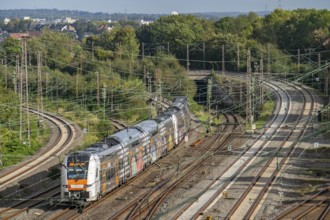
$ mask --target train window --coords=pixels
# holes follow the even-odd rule
[[[133,142],[132,143],[132,147],[134,147],[138,145],[139,145],[139,141],[138,140]]]
[[[98,174],[99,170],[97,167],[96,172],[96,178],[98,178]]]
[[[158,130],[155,130],[152,132],[152,136],[155,136],[158,132]]]
[[[120,170],[123,169],[124,163],[123,159],[120,159],[119,162],[119,168]]]
[[[112,179],[115,175],[115,168],[114,167],[109,169],[106,171],[106,180],[108,180]]]

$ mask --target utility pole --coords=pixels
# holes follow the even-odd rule
[[[241,76],[240,79],[240,103],[243,103],[243,76]]]
[[[251,78],[252,80],[252,112],[253,119],[250,121],[254,121],[254,120],[256,113],[257,100],[259,99],[258,96],[259,94],[260,96],[260,90],[258,91],[256,91],[256,83],[259,79],[259,66],[257,61],[255,61],[254,64],[254,73]]]
[[[41,69],[42,63],[41,54],[39,51],[37,54],[37,65],[38,83],[38,96],[37,100],[38,110],[38,119],[40,116],[40,112],[43,113],[43,101],[42,84],[42,78]],[[40,123],[40,121],[37,122]]]
[[[5,89],[7,89],[8,85],[8,73],[7,62],[7,58],[5,54],[4,65],[4,69],[5,83]]]
[[[79,75],[82,74],[82,60],[80,57],[80,69],[79,67],[76,75],[76,102],[79,103]]]
[[[160,101],[161,92],[160,81],[160,72],[158,68],[156,68],[155,77],[155,82],[154,80],[156,91],[157,91],[156,94],[157,99],[156,104],[156,109],[158,113],[159,108],[158,101]]]
[[[309,59],[308,64],[309,69],[311,66],[311,54],[312,48],[308,48]],[[312,70],[312,88],[314,88],[314,74]]]
[[[92,41],[92,60],[94,63],[94,41]]]
[[[237,72],[241,71],[240,70],[240,46],[238,42],[237,44]]]
[[[225,57],[224,59],[225,54],[224,49],[224,45],[222,45],[222,74],[225,74]]]
[[[144,86],[147,87],[147,78],[146,71],[146,67],[147,66],[143,65],[143,78]]]
[[[144,43],[143,41],[141,46],[142,52],[142,59],[143,61],[145,55],[144,52],[145,54],[144,49]]]
[[[79,69],[76,75],[76,80],[75,85],[76,83],[75,87],[76,99],[77,104],[78,103],[78,99],[79,93],[78,95],[79,90],[78,92],[79,87],[78,89],[79,74]]]
[[[151,107],[152,92],[151,81],[151,76],[149,76],[149,73],[147,77],[148,81],[148,87],[149,101],[150,99],[149,104],[149,118],[153,117],[152,116],[152,112],[151,109],[152,105]]]
[[[264,75],[263,71],[264,73],[263,60],[263,56],[261,53],[260,66],[260,83],[261,81],[260,86],[260,99],[261,105],[263,104],[264,100],[264,92],[263,88],[264,82]]]
[[[47,71],[45,74],[45,88],[46,86],[45,90],[47,94],[48,93],[48,89],[49,79],[49,74]]]
[[[271,66],[270,65],[270,44],[268,44],[267,47],[267,74],[270,79]]]
[[[317,76],[318,90],[322,91],[321,90],[320,79],[321,74],[320,76],[319,72],[317,72]],[[318,53],[318,67],[320,70],[321,66],[321,55],[322,54]]]
[[[97,99],[97,104],[99,107],[100,103],[100,91],[99,80],[100,82],[99,76],[99,72],[96,72],[96,85]]]
[[[103,83],[102,92],[103,106],[103,122],[105,122],[105,118],[106,106],[106,100],[107,96],[106,85],[107,84]]]
[[[329,103],[329,95],[328,91],[329,75],[329,70],[327,60],[326,63],[326,67],[324,73],[325,83],[324,90],[324,94],[326,99],[325,104],[328,105]]]
[[[133,59],[133,50],[131,53],[131,59],[129,65],[129,71],[131,77],[133,73],[132,71]]]
[[[19,94],[20,106],[19,104],[20,120],[19,124],[20,126],[20,130],[19,134],[20,138],[20,143],[24,142],[23,141],[22,133],[23,129],[23,72],[21,67],[20,66],[19,62],[19,58],[18,56],[16,57],[17,63],[17,68],[18,72],[17,72],[19,76]]]
[[[158,92],[160,100],[162,99],[162,87],[161,74],[160,69],[156,68],[158,69],[156,71],[158,72],[157,76],[158,74],[158,86],[159,92]]]
[[[27,61],[27,57],[26,42],[26,38],[23,38],[22,41],[22,51],[23,61],[22,65],[24,69],[25,75],[25,80],[26,98],[26,106],[27,124],[27,128],[28,142],[29,147],[30,145],[30,122],[29,105],[29,93],[28,78]]]
[[[187,58],[186,61],[186,67],[188,73],[189,71],[189,44],[187,44],[186,57]]]
[[[203,43],[203,70],[205,70],[205,43]]]
[[[250,122],[252,128],[253,119],[252,110],[252,98],[251,79],[252,81],[251,72],[251,54],[250,47],[247,52],[247,100],[248,98],[247,102],[246,117],[246,121],[247,123]]]
[[[300,49],[298,49],[298,56],[297,54],[298,58],[298,65],[297,63],[298,67],[298,75],[300,72]]]
[[[19,77],[20,70],[19,63],[19,57],[20,56],[16,55],[16,63],[15,70],[14,74],[15,73],[13,77],[14,93],[16,94],[18,93],[18,89],[17,80]]]
[[[110,75],[112,75],[112,62],[110,58],[109,61],[109,69],[110,73],[109,71]]]
[[[208,126],[207,130],[206,134],[207,133],[211,132],[211,112],[210,107],[211,109],[211,104],[212,88],[212,80],[210,79],[208,79],[207,92],[207,97],[208,113]]]

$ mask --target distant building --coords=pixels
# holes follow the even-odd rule
[[[68,25],[64,25],[61,29],[62,32],[76,32],[75,28],[71,25],[67,24]]]
[[[140,19],[140,23],[139,21],[140,25],[148,25],[154,22],[152,21],[145,21],[142,19],[141,21]]]
[[[20,40],[23,38],[34,37],[38,37],[40,36],[40,32],[28,32],[26,33],[11,33],[10,32],[9,37],[12,38]]]
[[[78,19],[73,19],[70,17],[65,17],[67,18],[63,19],[63,22],[68,24],[72,24],[76,22],[77,20]]]
[[[110,31],[114,28],[110,27],[106,26],[108,25],[100,25],[97,29],[98,32]]]
[[[40,23],[45,24],[46,23],[46,19],[34,18],[36,19],[31,19],[32,21],[36,23]]]
[[[5,18],[4,20],[4,24],[7,25],[10,21],[10,19],[9,18]]]
[[[62,19],[55,19],[54,22],[55,24],[60,23],[62,23]]]
[[[172,10],[171,15],[179,15],[179,13],[175,11],[173,11]]]
[[[30,17],[29,16],[25,16],[24,18],[23,16],[23,20],[30,20]]]

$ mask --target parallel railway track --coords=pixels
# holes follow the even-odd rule
[[[55,184],[54,186],[46,190],[42,190],[17,202],[13,203],[10,207],[1,209],[0,212],[0,219],[10,219],[16,217],[25,212],[41,204],[45,205],[49,202],[49,198],[56,197],[60,195],[60,184]],[[49,113],[44,113],[43,117],[50,121],[55,126],[57,126],[58,133],[55,141],[51,144],[50,148],[57,148],[53,151],[54,155],[59,155],[64,150],[66,146],[70,144],[74,136],[74,127],[64,120],[57,116],[53,115]],[[46,159],[38,161],[38,163],[33,163],[33,165],[30,165],[29,161],[22,163],[16,168],[6,175],[4,175],[2,184],[9,184],[14,181],[27,171],[22,168],[27,167],[29,169],[33,168],[45,163],[48,158],[44,158]],[[124,124],[117,120],[110,120],[116,129],[120,130],[126,127]],[[17,176],[10,176],[6,179],[4,178],[13,172],[17,172]],[[31,109],[31,113],[38,114],[35,110]],[[66,137],[66,141],[62,139]],[[60,147],[56,146],[60,144]]]
[[[289,131],[286,132],[286,135],[279,146],[274,150],[269,147],[269,150],[265,149],[267,153],[271,151],[270,158],[265,161],[260,163],[264,167],[259,171],[243,194],[236,202],[234,206],[230,211],[227,216],[228,218],[237,219],[247,219],[254,218],[256,214],[258,206],[260,208],[260,203],[262,199],[275,179],[280,169],[289,157],[291,153],[295,147],[298,141],[302,136],[304,134],[311,117],[314,110],[314,98],[308,90],[292,85],[292,88],[296,89],[300,93],[304,100],[302,109],[298,117],[296,125]],[[278,132],[280,132],[280,128]]]
[[[314,219],[323,220],[330,219],[330,191],[329,193],[330,188],[328,187],[327,187],[316,194],[298,204],[291,207],[284,211],[280,214],[276,216],[275,220],[294,219]]]
[[[149,190],[144,190],[144,192],[135,199],[133,199],[130,203],[125,205],[126,208],[123,208],[115,214],[114,214],[108,218],[113,219],[119,219],[131,216],[130,218],[136,218],[137,213],[139,213],[141,209],[145,209],[147,207],[140,201],[150,201],[146,203],[152,204],[151,203],[152,198],[155,198],[158,202],[163,197],[164,199],[164,192],[169,190],[170,187],[167,185],[173,186],[174,177],[180,176],[178,172],[174,168],[173,172],[168,172],[168,174],[162,176],[161,181]],[[115,196],[119,188],[102,198],[97,202],[85,208],[84,213],[90,212],[95,208],[103,205],[100,204],[104,201],[115,198]],[[66,209],[56,215],[51,219],[62,219],[66,218],[73,219],[77,218],[80,215],[70,209]],[[215,146],[219,137],[215,137],[208,140],[205,140],[205,144],[207,141],[209,146],[202,148],[204,149],[198,147],[199,152],[203,151],[205,155],[206,154],[210,153],[211,149],[210,145]],[[133,180],[137,178],[143,178],[142,175],[148,175],[148,171],[146,171],[141,173],[137,176],[130,180],[125,184],[121,187],[123,191],[123,187],[127,187],[133,184]],[[191,169],[192,165],[191,163],[187,164],[180,165],[180,173],[186,173]],[[153,167],[157,169],[160,164],[153,164],[147,169],[149,170],[153,169]],[[180,150],[180,146],[169,153],[174,155],[176,150]],[[163,158],[163,160],[170,160],[171,156]],[[193,163],[196,167],[201,165],[196,161],[196,163]],[[155,210],[157,209],[157,205],[153,205]],[[182,180],[188,176],[186,176],[181,178]],[[193,172],[193,169],[190,171]]]
[[[279,105],[276,110],[275,115],[269,125],[259,136],[251,145],[252,147],[243,151],[239,157],[226,167],[223,173],[222,173],[207,187],[205,189],[203,194],[197,198],[197,201],[191,202],[186,205],[175,215],[174,219],[196,219],[200,217],[203,213],[207,212],[222,196],[225,191],[230,185],[231,181],[235,181],[240,172],[245,169],[248,164],[252,159],[252,157],[257,155],[267,142],[267,139],[262,138],[265,136],[271,136],[275,133],[276,129],[280,126],[277,122],[283,123],[285,120],[285,115],[279,116],[281,112],[285,113],[285,109],[289,107],[282,103],[285,97],[281,96],[279,92],[277,92],[278,97],[279,101]],[[284,103],[289,103],[285,101]]]

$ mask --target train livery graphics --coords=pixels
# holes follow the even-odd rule
[[[75,152],[68,155],[64,160],[61,172],[61,202],[76,205],[84,205],[86,202],[98,200],[99,197],[112,190],[140,172],[146,167],[161,157],[180,143],[190,128],[190,115],[186,97],[176,97],[172,105],[154,119],[146,120],[126,129],[120,131],[107,137],[102,142],[94,144],[82,151]]]

